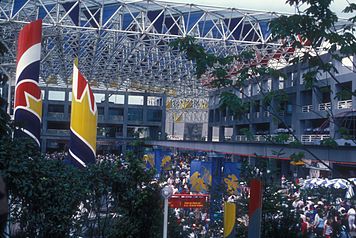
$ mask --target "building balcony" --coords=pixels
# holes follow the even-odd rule
[[[322,140],[330,138],[330,135],[328,134],[312,134],[310,135],[301,135],[301,141],[303,144],[306,143],[313,143],[322,141]]]
[[[59,129],[47,129],[47,134],[56,135],[61,135],[65,136],[69,135],[69,130]]]
[[[263,116],[266,117],[270,117],[270,112],[268,111],[264,111]]]
[[[331,103],[329,102],[327,103],[323,103],[319,104],[319,111],[329,111],[331,108]]]
[[[109,115],[109,120],[114,121],[123,121],[123,115]]]
[[[65,119],[65,115],[64,113],[54,112],[48,112],[47,114],[47,118],[50,119],[60,120],[64,120]]]
[[[304,105],[306,106],[302,106],[302,111],[303,113],[307,113],[313,111],[313,105]]]
[[[345,100],[343,101],[338,101],[337,105],[337,109],[348,109],[352,108],[352,100]]]
[[[260,118],[261,113],[259,112],[254,112],[254,117],[256,118]]]

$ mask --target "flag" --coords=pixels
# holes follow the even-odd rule
[[[261,180],[257,179],[253,179],[250,183],[250,197],[248,211],[249,217],[248,234],[248,238],[252,238],[261,237],[262,207],[262,185]]]
[[[38,20],[25,25],[19,34],[18,43],[17,61],[14,105],[14,123],[18,126],[15,132],[15,137],[28,136],[34,140],[39,147],[40,145],[40,136],[42,116],[42,102],[41,91],[39,87],[39,79],[41,48],[42,20]]]
[[[203,193],[207,193],[209,190],[209,186],[211,186],[211,182],[212,178],[211,173],[211,162],[202,162],[198,160],[194,160],[191,162],[190,173],[190,178],[191,190],[192,192]]]
[[[226,238],[235,237],[235,229],[236,211],[236,203],[224,202],[224,236],[222,237]]]
[[[78,167],[87,167],[88,164],[95,163],[96,151],[97,118],[97,109],[93,92],[92,92],[87,80],[84,77],[79,71],[78,66],[78,59],[74,60],[73,77],[72,96],[71,113],[70,134],[69,157],[72,163]]]
[[[241,164],[238,162],[226,162],[224,163],[223,178],[224,182],[228,193],[232,195],[232,194],[237,195],[238,193],[238,187],[240,174],[240,170]]]
[[[146,165],[146,169],[151,169],[155,167],[155,160],[154,153],[150,152],[149,152],[145,154],[144,153],[143,160],[144,160]]]

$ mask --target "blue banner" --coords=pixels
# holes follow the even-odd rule
[[[209,162],[202,162],[198,160],[193,160],[191,163],[190,179],[191,191],[191,192],[204,193],[208,193],[211,182],[212,177],[211,176],[211,163]]]
[[[223,176],[223,180],[226,187],[226,191],[230,194],[237,194],[239,189],[239,181],[240,175],[241,163],[239,162],[225,162],[224,165]]]
[[[154,153],[152,152],[146,152],[143,157],[143,161],[144,160],[146,165],[146,169],[151,169],[155,167],[155,160]]]

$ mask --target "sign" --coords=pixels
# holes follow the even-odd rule
[[[209,200],[209,195],[198,194],[194,195],[190,194],[175,194],[168,200],[169,202],[169,207],[172,208],[204,208]]]

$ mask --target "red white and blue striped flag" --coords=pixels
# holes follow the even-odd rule
[[[20,31],[18,41],[17,63],[16,74],[15,94],[14,107],[14,120],[18,130],[15,130],[15,137],[24,136],[28,136],[31,138],[40,146],[40,137],[42,114],[42,102],[41,91],[38,84],[39,78],[41,49],[42,19],[28,24]]]

